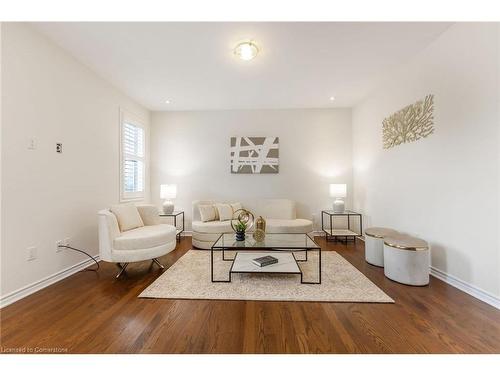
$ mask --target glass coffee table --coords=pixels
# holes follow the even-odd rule
[[[307,234],[266,234],[264,241],[257,241],[253,238],[251,233],[247,235],[245,241],[236,241],[234,233],[221,235],[211,248],[211,282],[231,282],[231,276],[235,273],[283,274],[296,274],[300,275],[300,280],[302,284],[321,284],[321,247]],[[299,265],[300,262],[309,262],[309,252],[318,252],[317,267],[318,281],[304,281],[303,273]],[[214,253],[222,252],[222,261],[228,262],[232,262],[228,274],[228,279],[214,279]],[[270,255],[278,259],[278,263],[262,267],[254,264],[252,260],[266,255]],[[228,253],[233,254],[233,257],[227,257]],[[301,255],[299,258],[295,255]]]

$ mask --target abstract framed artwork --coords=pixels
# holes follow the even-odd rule
[[[231,169],[231,173],[236,174],[268,174],[279,173],[279,137],[231,137],[230,141]]]
[[[426,137],[434,132],[434,119],[433,115],[434,107],[434,97],[431,93],[423,99],[405,107],[386,118],[382,121],[383,144],[383,148],[386,149],[405,143],[413,142]]]

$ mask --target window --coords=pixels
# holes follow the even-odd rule
[[[144,129],[140,123],[126,114],[122,114],[121,133],[121,200],[131,200],[144,198],[145,184],[145,138]]]

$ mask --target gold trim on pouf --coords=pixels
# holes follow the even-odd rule
[[[372,228],[367,228],[365,231],[365,235],[369,236],[370,237],[377,238],[381,239],[388,236],[393,236],[398,235],[398,231],[389,228],[377,227],[370,227]]]
[[[418,251],[430,249],[428,243],[424,240],[415,237],[407,236],[398,236],[396,237],[388,237],[384,239],[384,244],[391,247],[403,250]]]

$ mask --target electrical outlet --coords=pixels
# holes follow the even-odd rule
[[[32,261],[36,259],[37,257],[37,248],[34,246],[27,248],[27,259],[28,261]]]
[[[56,143],[56,152],[58,153],[62,153],[62,143]]]
[[[37,148],[36,139],[34,138],[30,138],[28,143],[28,147],[26,147],[30,150],[35,150]]]
[[[61,247],[60,246],[60,245],[64,245],[64,241],[63,240],[59,240],[57,241],[56,242],[56,252],[60,252],[64,249]]]

